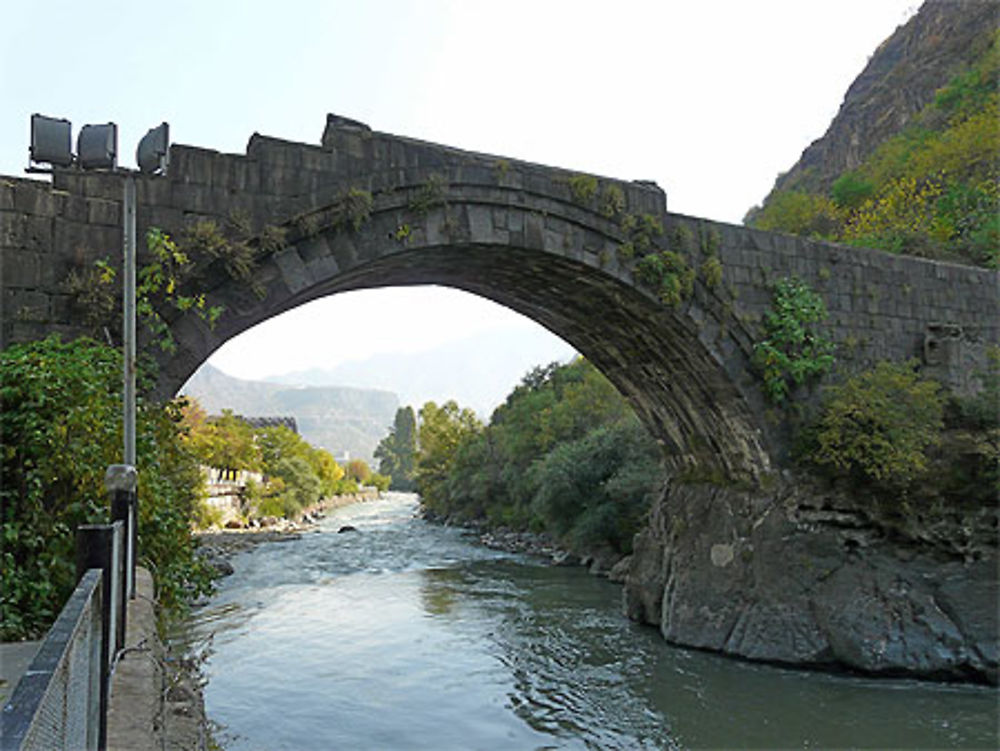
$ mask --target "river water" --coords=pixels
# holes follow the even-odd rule
[[[223,728],[217,735],[229,750],[427,749],[431,750],[743,748],[992,748],[997,742],[997,692],[987,688],[853,678],[749,664],[666,645],[653,628],[634,625],[621,616],[619,587],[576,568],[550,567],[532,558],[487,550],[459,530],[432,525],[416,517],[415,495],[386,494],[382,499],[339,509],[322,522],[320,531],[290,542],[266,543],[234,558],[236,573],[223,581],[216,597],[193,613],[182,638],[207,654],[205,699],[209,717]],[[354,525],[357,532],[336,533],[342,525]]]

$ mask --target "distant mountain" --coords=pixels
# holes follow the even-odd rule
[[[295,387],[235,378],[205,363],[180,390],[182,394],[196,398],[209,414],[219,414],[225,409],[250,417],[295,416],[301,436],[312,444],[326,449],[338,457],[347,451],[352,458],[361,458],[371,463],[374,449],[392,424],[399,402],[397,395],[388,391],[353,387]]]
[[[454,398],[463,407],[470,407],[486,419],[532,367],[556,361],[565,362],[575,355],[573,348],[543,328],[501,330],[447,344],[431,350],[410,354],[379,354],[365,360],[346,362],[331,369],[314,369],[292,372],[267,378],[271,383],[317,386],[339,385],[385,389],[397,393],[402,403],[419,407],[429,399],[440,403]]]

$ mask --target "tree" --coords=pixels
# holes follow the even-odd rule
[[[417,431],[415,414],[411,405],[397,409],[393,426],[388,434],[379,444],[374,453],[375,458],[379,460],[379,473],[391,477],[391,488],[409,493],[415,489],[415,467],[417,448]]]
[[[843,472],[885,488],[900,488],[914,482],[928,469],[927,450],[939,442],[943,419],[943,399],[935,382],[921,379],[915,371],[915,361],[899,364],[882,361],[872,370],[858,374],[840,385],[829,388],[818,422],[812,459],[815,463]]]
[[[262,458],[251,427],[229,410],[224,410],[222,416],[208,417],[196,400],[189,400],[182,408],[182,424],[186,429],[186,439],[189,450],[205,465],[222,469],[260,471]]]
[[[0,567],[0,639],[14,639],[39,636],[49,625],[74,587],[74,531],[79,524],[107,522],[109,513],[103,479],[107,466],[121,461],[121,353],[87,338],[64,344],[55,336],[39,341],[12,345],[0,352],[0,433],[4,437],[0,457],[0,519],[2,523],[2,563]],[[209,570],[195,554],[189,528],[200,501],[201,479],[197,461],[182,439],[181,410],[177,404],[157,405],[140,398],[137,405],[138,527],[139,557],[156,570],[159,601],[169,607],[181,605],[188,594],[205,593],[211,588]]]
[[[446,499],[445,487],[454,457],[462,442],[482,432],[482,425],[473,411],[467,408],[460,408],[453,399],[439,407],[434,401],[427,402],[420,410],[420,423],[418,436],[419,448],[416,476],[417,487],[425,503],[430,505]]]
[[[328,451],[320,448],[313,448],[311,455],[311,465],[320,481],[322,495],[329,496],[337,493],[341,482],[345,475],[344,469],[339,465]]]
[[[434,514],[461,522],[484,521],[490,525],[551,532],[571,546],[591,549],[595,545],[626,553],[662,477],[660,450],[614,386],[591,364],[581,358],[568,365],[554,364],[532,370],[494,413],[487,428],[462,418],[463,413],[452,402],[441,407],[429,402],[421,411],[417,480],[424,507]]]

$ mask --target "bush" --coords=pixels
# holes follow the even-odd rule
[[[882,362],[874,369],[855,376],[842,385],[829,388],[815,431],[812,461],[820,466],[884,488],[903,488],[920,478],[928,466],[927,450],[939,443],[943,421],[944,401],[935,382],[921,379],[915,371],[915,361],[901,364]]]
[[[791,388],[821,376],[833,366],[834,345],[816,331],[812,325],[825,320],[827,313],[822,298],[803,282],[795,277],[786,277],[775,285],[772,307],[764,316],[764,339],[754,346],[753,362],[762,374],[764,391],[771,401],[778,403],[784,402]]]
[[[107,465],[121,462],[121,356],[117,351],[85,338],[67,344],[52,336],[46,340],[10,346],[0,354],[0,432],[3,436],[0,472],[0,514],[2,518],[3,560],[0,585],[0,639],[39,637],[45,631],[75,586],[75,529],[79,524],[108,522],[109,514],[103,480]],[[159,406],[139,400],[137,413],[138,517],[139,555],[156,573],[160,601],[169,608],[181,606],[187,595],[209,591],[210,572],[195,555],[189,528],[200,504],[202,478],[196,461],[180,440],[180,411],[175,405]]]
[[[873,194],[875,188],[874,183],[855,172],[851,171],[843,173],[831,186],[831,196],[840,209],[852,209],[859,206]]]

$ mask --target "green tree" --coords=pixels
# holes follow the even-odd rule
[[[830,387],[818,422],[811,459],[817,464],[885,488],[905,487],[919,478],[928,468],[927,450],[939,442],[943,419],[944,401],[935,382],[921,379],[915,371],[915,362],[897,364],[882,361],[872,370],[864,372],[837,386]]]
[[[282,489],[281,498],[285,516],[291,518],[307,507],[317,502],[321,497],[321,481],[306,458],[299,455],[294,456],[283,456],[270,468],[274,477],[282,480]]]
[[[417,437],[416,418],[412,406],[398,408],[389,434],[379,444],[374,453],[375,458],[379,460],[379,473],[391,477],[391,488],[406,492],[412,491],[416,488],[415,479],[415,465],[417,449]]]
[[[662,476],[660,451],[615,387],[592,365],[581,358],[568,365],[551,364],[531,370],[495,412],[486,428],[456,430],[454,411],[444,417],[433,403],[423,409],[417,470],[418,482],[425,508],[436,515],[462,522],[483,521],[490,525],[550,532],[571,546],[590,549],[595,546],[626,552]],[[431,441],[444,434],[441,451],[428,450],[424,435]]]
[[[320,481],[320,489],[323,496],[330,496],[336,494],[345,475],[345,471],[328,451],[318,448],[312,448],[310,464]]]
[[[223,415],[208,420],[213,430],[212,452],[207,458],[206,464],[213,467],[236,470],[260,471],[262,466],[262,458],[260,450],[255,439],[254,431],[248,423],[233,414],[231,410],[223,410]]]
[[[79,524],[109,521],[103,478],[108,464],[121,462],[121,357],[118,351],[84,338],[67,344],[52,336],[42,341],[12,345],[0,353],[0,433],[3,437],[0,468],[0,516],[2,520],[2,564],[0,574],[0,639],[14,639],[38,636],[46,629],[74,587],[74,530]],[[139,557],[156,570],[159,601],[169,607],[180,607],[188,594],[207,592],[210,587],[209,571],[195,554],[189,527],[200,503],[201,479],[197,461],[182,440],[181,413],[178,405],[161,406],[139,398],[137,408],[138,523]]]
[[[419,450],[416,474],[416,484],[425,504],[432,508],[435,504],[446,500],[446,484],[453,459],[463,441],[481,432],[482,425],[473,411],[467,408],[460,408],[454,400],[450,400],[439,407],[434,401],[427,402],[421,409],[418,438]]]

